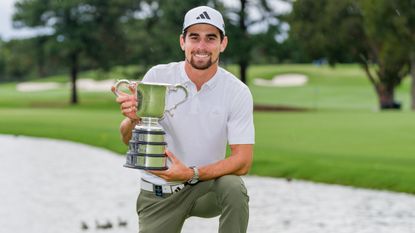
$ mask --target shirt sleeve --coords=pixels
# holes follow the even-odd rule
[[[156,80],[156,72],[153,66],[152,68],[149,68],[151,69],[147,71],[142,80],[144,82],[155,82]]]
[[[230,112],[228,118],[227,128],[228,132],[228,143],[232,145],[233,144],[255,144],[255,134],[253,118],[253,99],[251,93],[247,87],[240,91],[238,95],[235,95],[230,106]]]

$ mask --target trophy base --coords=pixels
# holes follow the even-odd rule
[[[131,153],[127,153],[126,159],[126,163],[122,166],[129,168],[139,169],[144,170],[166,170],[167,168],[166,164],[167,160],[167,157],[163,154],[149,154]]]
[[[160,171],[169,169],[166,167],[149,167],[137,166],[133,166],[128,164],[124,164],[123,167],[135,169],[144,170],[158,170]]]
[[[165,135],[165,132],[158,122],[160,118],[142,117],[141,122],[135,126],[132,132],[132,137],[129,143],[129,149],[126,155],[126,162],[123,167],[129,168],[145,170],[167,170],[167,158],[165,154],[165,149],[167,144],[164,139]]]

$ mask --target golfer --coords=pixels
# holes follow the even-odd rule
[[[249,199],[245,185],[240,176],[247,174],[252,164],[254,139],[253,108],[252,96],[247,86],[233,75],[219,66],[219,57],[228,45],[223,17],[219,11],[206,6],[201,6],[192,9],[185,14],[180,44],[185,56],[184,61],[154,66],[145,75],[142,81],[176,84],[180,83],[189,90],[189,98],[175,109],[173,117],[168,113],[160,122],[166,133],[168,169],[164,171],[141,171],[141,191],[138,197],[136,206],[139,219],[139,233],[173,233],[180,232],[186,218],[193,216],[207,218],[219,216],[219,233],[235,233],[246,232],[249,218]],[[121,122],[120,129],[123,141],[128,145],[134,126],[141,120],[136,114],[136,96],[124,94],[116,98],[126,119]],[[166,109],[183,98],[183,93],[178,92],[169,94],[166,98]],[[230,155],[226,155],[228,144],[230,148]]]

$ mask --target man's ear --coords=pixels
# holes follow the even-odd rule
[[[220,52],[224,52],[226,48],[228,43],[228,39],[227,36],[225,36],[221,43],[221,47]]]
[[[185,50],[184,43],[185,43],[184,40],[183,33],[182,35],[181,33],[180,37],[179,41],[180,39],[180,45],[183,52]]]

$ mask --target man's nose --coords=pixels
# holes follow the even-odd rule
[[[197,45],[197,48],[200,49],[206,49],[208,46],[208,44],[206,40],[204,39],[202,39],[202,41],[201,39]]]

